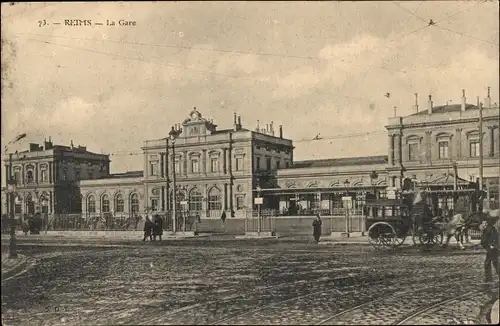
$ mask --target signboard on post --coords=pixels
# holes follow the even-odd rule
[[[254,198],[254,204],[258,205],[262,205],[263,203],[263,198],[261,197],[258,197]]]
[[[344,203],[344,208],[348,208],[348,209],[352,208],[352,197],[348,196],[344,196],[343,198],[342,196],[343,205]]]

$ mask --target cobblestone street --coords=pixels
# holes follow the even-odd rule
[[[486,292],[481,283],[483,276],[482,266],[484,257],[483,251],[438,250],[430,254],[408,249],[394,253],[377,253],[368,247],[344,246],[335,248],[301,243],[262,242],[261,245],[248,241],[218,243],[205,240],[180,242],[160,246],[139,244],[125,247],[73,246],[20,246],[21,253],[36,260],[37,264],[23,274],[2,284],[2,317],[4,325],[179,324],[441,324],[475,324],[484,322],[485,308],[494,299],[498,289],[490,286]]]

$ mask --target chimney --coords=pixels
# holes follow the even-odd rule
[[[241,130],[242,125],[241,122],[241,116],[238,116],[238,126]]]
[[[274,136],[273,121],[271,121],[270,128],[270,132],[272,136]]]
[[[484,101],[485,105],[484,107],[487,108],[491,108],[491,101],[490,92],[490,88],[488,85],[487,92],[487,96]]]
[[[234,114],[234,118],[233,127],[234,131],[237,131],[238,129],[237,116],[235,112]]]
[[[429,94],[428,105],[428,113],[429,115],[432,114],[433,106],[432,96],[430,95]]]
[[[261,121],[257,120],[257,124],[256,131],[259,132],[260,132],[260,122]]]
[[[414,108],[416,111],[417,114],[419,112],[418,99],[418,93],[414,93],[415,97],[415,104]]]
[[[462,93],[462,98],[461,109],[462,113],[464,111],[466,111],[466,98],[465,91],[463,88]]]
[[[266,132],[264,133],[269,134],[269,124],[266,124]]]
[[[283,134],[282,125],[280,125],[279,128],[279,137],[282,138],[283,138]]]

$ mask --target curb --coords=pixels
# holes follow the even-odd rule
[[[499,300],[497,299],[494,304],[491,310],[490,315],[490,320],[491,324],[498,324],[499,322]]]
[[[26,256],[18,254],[18,258],[20,261],[20,262],[9,270],[1,274],[2,280],[4,280],[13,276],[19,273],[25,269],[27,267],[28,263]]]

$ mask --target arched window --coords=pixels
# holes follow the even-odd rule
[[[192,211],[198,211],[202,210],[202,195],[200,191],[196,188],[195,188],[191,190],[189,194],[189,210]]]
[[[110,211],[110,205],[109,196],[106,194],[104,194],[101,198],[101,212],[104,213],[109,213]]]
[[[14,174],[13,176],[16,181],[17,185],[21,184],[22,183],[21,176],[21,169],[19,167],[15,167],[17,168],[14,168]]]
[[[47,214],[49,211],[49,199],[47,194],[45,193],[43,193],[40,198],[42,214]]]
[[[47,165],[42,165],[40,168],[40,182],[42,182],[43,183],[48,181],[48,174]]]
[[[123,195],[119,193],[115,197],[115,212],[120,213],[124,212],[124,204]]]
[[[210,191],[208,197],[208,209],[211,210],[221,210],[221,192],[217,187],[213,187]]]
[[[91,213],[95,213],[96,211],[96,203],[94,195],[89,195],[87,199],[87,212]]]
[[[130,212],[134,213],[139,212],[139,202],[138,195],[135,193],[133,193],[130,197]]]

